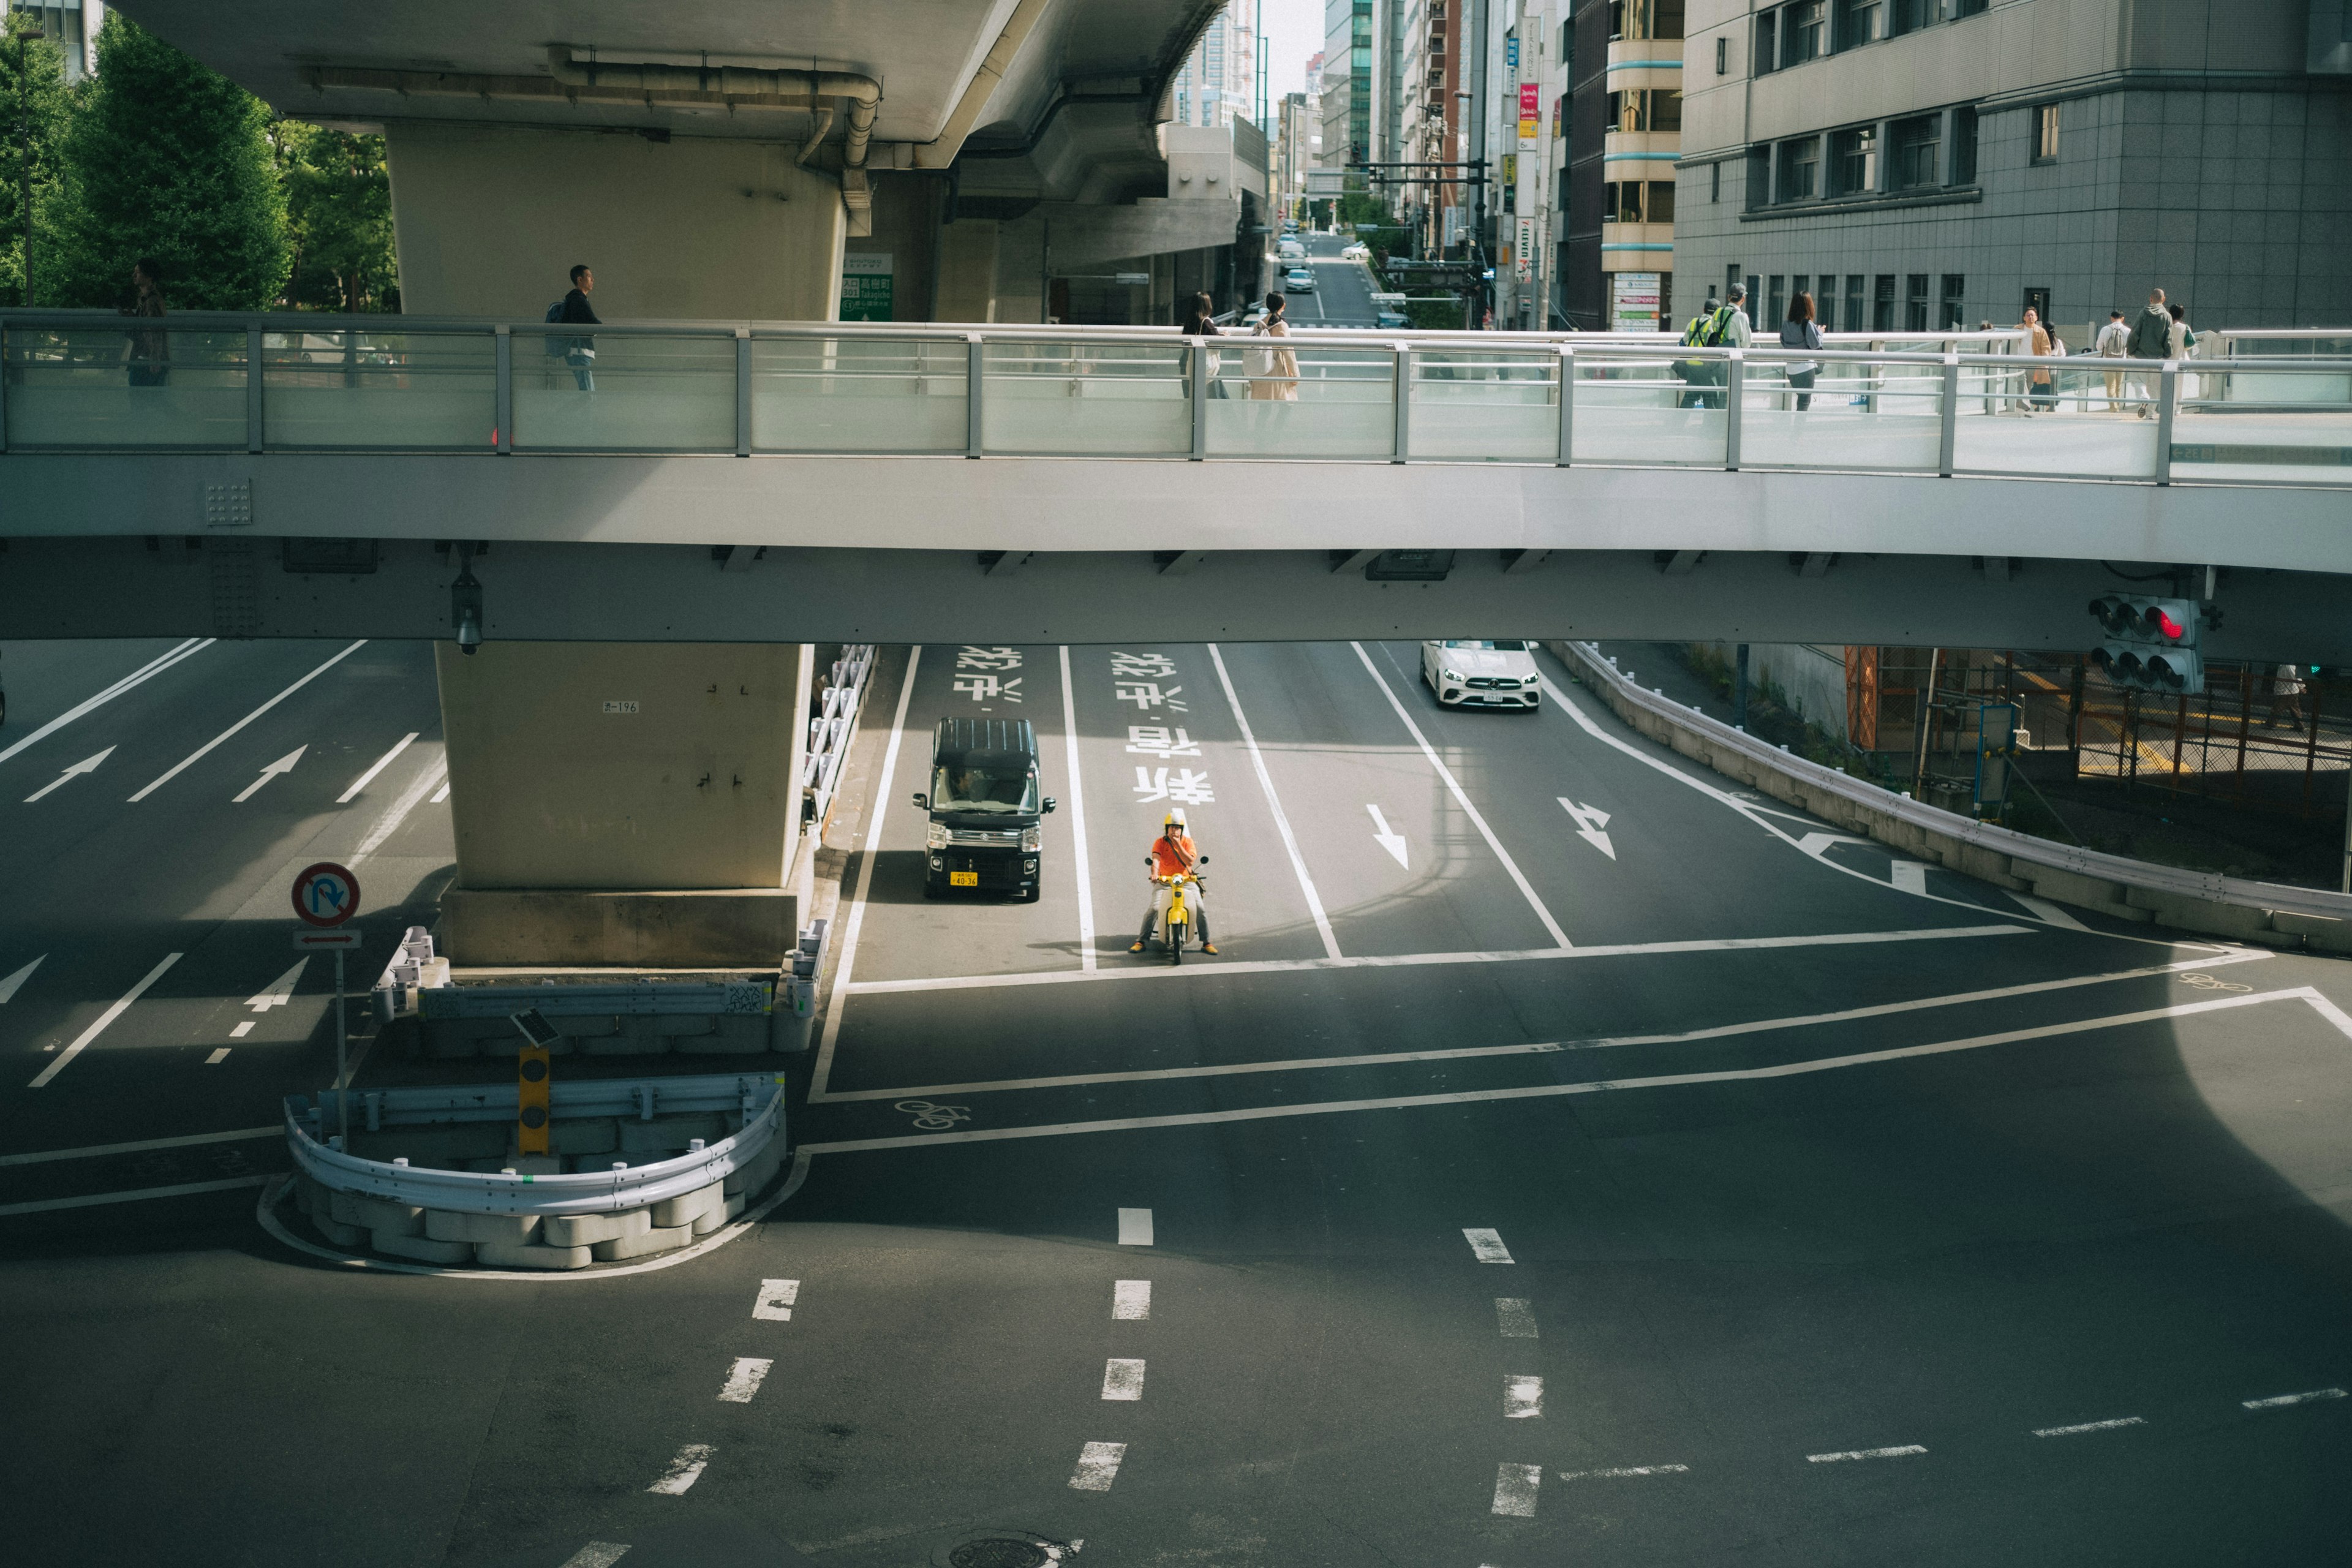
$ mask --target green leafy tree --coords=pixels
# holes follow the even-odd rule
[[[299,121],[280,120],[271,126],[269,134],[286,198],[292,254],[283,300],[290,307],[350,312],[396,311],[399,308],[390,189],[383,138],[328,131]]]
[[[39,196],[57,178],[58,144],[65,122],[68,101],[61,53],[56,44],[43,37],[37,20],[24,12],[8,11],[0,26],[0,297],[19,304],[35,304],[38,277],[28,284],[26,259],[29,242],[37,275],[45,263],[46,237],[35,230],[34,215],[39,211]]]
[[[260,310],[277,300],[290,268],[286,192],[278,181],[268,135],[269,110],[259,100],[110,8],[98,37],[96,78],[77,94],[63,142],[62,175],[47,205],[58,237],[58,274],[54,292],[45,266],[38,278],[45,303],[112,305],[126,299],[131,265],[142,257],[154,257],[163,269],[166,298],[176,310]]]

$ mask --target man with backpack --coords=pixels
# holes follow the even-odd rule
[[[1685,347],[1746,347],[1752,341],[1752,329],[1743,306],[1745,288],[1735,282],[1728,289],[1729,303],[1717,307],[1711,297],[1705,312],[1688,322],[1680,341]],[[1719,408],[1726,405],[1726,393],[1717,390],[1728,384],[1726,363],[1716,360],[1688,360],[1676,363],[1677,373],[1689,387],[1677,400],[1679,408]]]
[[[583,263],[570,268],[572,288],[562,300],[549,307],[544,319],[548,324],[602,324],[586,298],[595,286],[592,269]],[[593,393],[595,353],[593,337],[563,337],[551,334],[545,340],[548,357],[562,357],[573,372],[578,390]]]

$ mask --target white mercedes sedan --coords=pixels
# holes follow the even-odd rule
[[[1465,640],[1423,641],[1421,663],[1422,677],[1442,706],[1477,706],[1530,710],[1539,703],[1539,677],[1528,644],[1521,640]]]

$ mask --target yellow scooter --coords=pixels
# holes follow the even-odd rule
[[[1155,876],[1151,879],[1159,886],[1169,889],[1169,902],[1162,920],[1162,933],[1169,962],[1171,965],[1181,964],[1186,941],[1191,935],[1194,922],[1192,908],[1187,899],[1187,892],[1198,883],[1199,878],[1196,872],[1185,872],[1171,877]]]

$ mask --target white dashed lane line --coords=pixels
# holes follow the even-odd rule
[[[2315,1402],[2347,1398],[2347,1391],[2338,1386],[2243,1401],[2242,1405],[2248,1410],[2273,1409]]]
[[[1512,1264],[1515,1260],[1501,1239],[1497,1231],[1491,1229],[1465,1228],[1463,1234],[1478,1262],[1489,1264]]]
[[[1146,1364],[1143,1359],[1112,1358],[1107,1361],[1100,1396],[1107,1401],[1139,1401],[1142,1394]]]
[[[1123,1443],[1090,1442],[1085,1444],[1076,1469],[1068,1483],[1070,1489],[1103,1492],[1110,1490],[1127,1446]]]
[[[1118,1246],[1150,1247],[1153,1245],[1154,1227],[1152,1209],[1120,1207],[1118,1211]]]
[[[1147,1321],[1150,1315],[1151,1284],[1150,1280],[1123,1279],[1115,1282],[1112,1318],[1120,1321]]]
[[[1498,1465],[1491,1510],[1496,1516],[1535,1518],[1541,1475],[1541,1467],[1527,1464],[1504,1463]]]
[[[793,1307],[796,1302],[800,1281],[793,1279],[762,1279],[751,1314],[754,1320],[783,1321],[791,1319]]]
[[[592,1542],[564,1562],[561,1568],[609,1568],[631,1549],[627,1544],[599,1542]]]
[[[771,1360],[747,1357],[736,1359],[726,1382],[717,1397],[722,1402],[750,1404],[773,1363]]]
[[[1891,1458],[1925,1455],[1927,1451],[1922,1445],[1906,1445],[1867,1449],[1830,1452],[1805,1456],[1809,1463],[1822,1464]]]
[[[1505,1376],[1504,1384],[1504,1415],[1507,1420],[1541,1417],[1544,1381],[1541,1376],[1516,1374]]]
[[[2136,1416],[2113,1418],[2032,1430],[2032,1435],[2038,1438],[2043,1438],[2074,1436],[2145,1425],[2144,1418]]]
[[[683,1447],[670,1462],[663,1476],[646,1489],[651,1493],[674,1496],[682,1495],[691,1488],[703,1473],[714,1450],[710,1445],[690,1444]]]
[[[1562,1482],[1586,1479],[1621,1479],[1689,1473],[1689,1467],[1682,1464],[1659,1465],[1601,1468],[1573,1472],[1560,1472]]]
[[[1506,1338],[1523,1339],[1539,1339],[1539,1331],[1532,1311],[1531,1300],[1524,1299],[1498,1298],[1495,1302],[1501,1336]]]

